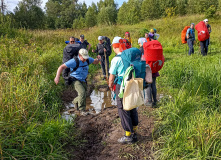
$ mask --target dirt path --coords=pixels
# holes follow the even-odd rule
[[[137,136],[138,134],[138,140],[135,144],[127,145],[118,144],[117,139],[124,135],[124,131],[121,126],[120,119],[118,115],[118,110],[116,106],[110,106],[112,107],[105,108],[98,114],[94,115],[82,116],[78,116],[75,120],[75,126],[79,133],[77,139],[85,141],[81,145],[75,146],[66,146],[69,153],[71,149],[71,155],[72,155],[70,159],[75,160],[107,160],[130,159],[138,160],[143,159],[154,159],[152,153],[152,131],[154,126],[154,122],[152,114],[153,108],[145,106],[141,106],[138,110],[139,118],[139,122]],[[71,88],[64,90],[62,97],[63,102],[70,102],[78,94]],[[95,75],[95,85],[97,84],[101,85],[103,83],[99,81],[100,77]],[[94,88],[93,85],[89,87],[88,96]]]
[[[73,155],[75,155],[75,157],[71,159],[100,160],[107,160],[130,159],[134,159],[138,160],[143,159],[154,159],[151,153],[152,141],[153,119],[151,113],[153,109],[149,107],[143,106],[138,109],[139,117],[138,142],[134,144],[130,145],[123,145],[118,143],[117,139],[124,135],[124,131],[121,126],[120,121],[118,114],[117,107],[107,108],[100,113],[96,115],[81,116],[77,117],[76,122],[77,127],[81,132],[81,138],[87,141],[80,147],[74,147]]]

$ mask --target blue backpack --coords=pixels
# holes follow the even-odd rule
[[[124,70],[125,72],[127,68],[132,65],[134,67],[135,71],[136,78],[141,78],[145,79],[146,74],[146,61],[141,61],[141,57],[142,55],[139,49],[135,48],[130,48],[128,49],[123,51],[121,55],[119,55],[122,59],[124,66]],[[144,81],[144,87],[145,85],[145,80]]]

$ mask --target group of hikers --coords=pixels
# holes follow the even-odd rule
[[[138,78],[142,78],[142,89],[143,104],[150,105],[154,108],[157,104],[157,99],[156,78],[160,76],[158,71],[162,68],[164,61],[162,45],[157,41],[160,35],[157,34],[157,30],[153,28],[149,32],[145,33],[144,37],[138,39],[139,49],[132,47],[132,39],[129,32],[125,32],[124,38],[118,37],[114,37],[112,43],[111,43],[109,38],[105,36],[99,36],[98,39],[99,42],[96,46],[96,50],[92,49],[92,53],[97,53],[96,59],[89,57],[89,51],[92,45],[86,41],[84,35],[80,35],[80,39],[72,37],[70,37],[69,41],[66,41],[67,45],[64,49],[63,54],[63,64],[58,68],[56,76],[54,80],[57,85],[59,82],[60,74],[62,73],[66,85],[73,85],[78,94],[78,96],[72,101],[76,109],[81,115],[85,116],[89,114],[86,110],[86,101],[87,79],[89,67],[90,64],[101,64],[103,76],[103,80],[107,80],[109,88],[115,93],[119,116],[121,120],[121,124],[126,134],[117,141],[120,143],[132,143],[137,141],[137,134],[136,134],[138,123],[137,105],[129,110],[125,109],[124,97],[122,92],[126,91],[125,81],[129,81],[138,75]],[[205,19],[198,27],[198,39],[200,40],[201,52],[203,56],[207,55],[210,40],[208,35],[211,33],[211,27],[208,23],[208,19]],[[184,38],[189,47],[189,55],[195,52],[193,46],[195,42],[194,22],[190,26],[185,32]],[[111,61],[111,65],[109,68],[109,58],[113,49],[115,56]],[[207,27],[208,31],[208,34],[205,39],[205,30],[201,31],[200,27]]]
[[[186,35],[187,43],[189,47],[189,49],[188,54],[190,55],[194,53],[194,44],[196,43],[195,34],[195,24],[193,23],[191,23],[190,28],[187,29]],[[201,54],[204,56],[206,56],[208,52],[208,47],[210,43],[210,37],[206,37],[208,38],[201,40],[203,41],[200,41]],[[211,27],[208,23],[208,19],[204,19],[202,25],[206,24],[205,25],[207,29],[209,34],[211,33]],[[201,34],[199,31],[198,34]]]
[[[104,36],[99,36],[98,39],[99,43],[97,44],[96,49],[92,49],[92,53],[97,53],[96,59],[90,57],[89,52],[91,45],[84,39],[84,35],[81,35],[79,40],[73,37],[70,37],[69,41],[66,41],[67,45],[64,49],[63,54],[63,64],[58,68],[56,76],[54,80],[55,84],[59,84],[60,74],[63,73],[63,77],[66,85],[73,85],[78,94],[78,96],[72,101],[77,111],[79,111],[81,115],[85,116],[89,114],[86,110],[86,101],[87,79],[89,67],[90,64],[97,64],[100,62],[103,74],[103,78],[108,80],[108,85],[111,91],[115,92],[119,116],[120,116],[122,126],[125,131],[125,135],[117,141],[120,143],[129,143],[136,142],[137,140],[136,132],[138,124],[138,115],[137,110],[138,109],[134,108],[128,111],[123,109],[123,98],[120,98],[119,95],[121,88],[121,84],[125,73],[124,64],[121,55],[123,51],[131,49],[132,52],[136,52],[136,54],[140,57],[139,61],[144,61],[145,72],[148,72],[144,79],[146,86],[145,92],[146,104],[150,105],[155,106],[157,102],[156,95],[156,79],[159,75],[158,71],[157,73],[152,74],[150,66],[145,62],[143,44],[151,41],[159,39],[159,34],[156,33],[156,29],[151,29],[149,33],[145,33],[145,37],[139,39],[138,44],[140,45],[140,49],[133,49],[132,46],[132,40],[129,32],[126,32],[124,38],[116,37],[115,36],[111,44],[109,38]],[[112,48],[116,55],[112,60],[110,70],[109,67],[109,57],[111,54]],[[152,75],[153,77],[153,84],[152,81]]]

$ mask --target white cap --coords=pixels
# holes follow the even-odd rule
[[[88,59],[89,58],[88,51],[85,49],[81,49],[80,48],[79,53],[84,59]]]
[[[103,40],[103,36],[99,36],[98,39],[99,40]]]
[[[207,22],[208,22],[208,19],[205,19],[202,21]]]
[[[122,38],[117,36],[116,38],[115,36],[112,42],[112,45],[116,43],[120,43],[120,41]]]

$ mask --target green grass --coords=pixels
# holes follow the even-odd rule
[[[39,30],[32,31],[18,30],[15,31],[16,35],[13,39],[6,36],[0,38],[0,57],[1,61],[0,66],[0,155],[1,159],[68,159],[68,153],[64,152],[64,148],[67,143],[72,143],[72,145],[78,145],[78,141],[75,140],[74,123],[65,121],[60,117],[59,113],[63,106],[59,96],[64,87],[64,82],[61,77],[61,82],[56,86],[53,81],[58,67],[62,62],[62,58],[63,48],[67,45],[63,42],[71,36],[79,37],[80,34],[85,34],[86,39],[92,44],[93,49],[98,42],[97,36],[104,35],[113,39],[114,36],[124,36],[125,31],[130,31],[132,38],[134,47],[138,47],[137,38],[144,36],[143,33],[144,28],[156,28],[160,36],[159,41],[162,43],[166,60],[163,68],[160,72],[160,76],[157,80],[159,91],[172,96],[172,100],[166,97],[161,101],[161,106],[155,113],[157,122],[154,133],[155,141],[154,139],[155,156],[159,159],[216,159],[221,158],[220,142],[221,134],[221,116],[220,112],[221,78],[220,73],[221,67],[220,63],[221,41],[221,19],[211,19],[210,23],[212,27],[210,51],[208,57],[202,57],[199,52],[199,41],[195,46],[195,55],[191,56],[187,56],[186,45],[181,44],[181,40],[180,35],[183,28],[192,22],[197,23],[206,17],[199,15],[168,18],[158,20],[141,22],[135,25],[109,26],[97,27],[81,30],[49,30],[45,31]],[[90,73],[93,75],[101,67],[98,65],[90,65]],[[130,157],[130,155],[125,153],[122,157]],[[96,55],[90,52],[91,57],[96,57]],[[112,53],[110,60],[115,56]]]

